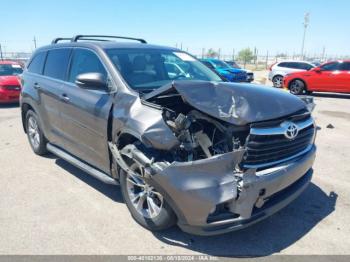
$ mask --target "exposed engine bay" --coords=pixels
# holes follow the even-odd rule
[[[174,160],[179,161],[191,161],[211,157],[215,155],[229,152],[239,148],[242,146],[240,138],[244,141],[245,129],[240,132],[234,131],[232,125],[227,127],[227,124],[222,123],[196,110],[192,110],[186,115],[182,113],[177,114],[169,109],[165,109],[164,115],[166,122],[174,132],[180,142],[180,146],[175,151]]]

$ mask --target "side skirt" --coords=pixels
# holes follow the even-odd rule
[[[84,171],[90,175],[103,182],[107,184],[116,185],[120,184],[114,179],[108,175],[83,162],[75,157],[55,146],[49,143],[47,145],[47,150],[59,157],[67,161],[68,162]]]

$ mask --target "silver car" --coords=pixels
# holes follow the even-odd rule
[[[284,61],[282,62],[278,62],[270,66],[270,71],[268,77],[269,80],[272,81],[274,87],[281,88],[283,84],[283,78],[286,74],[296,72],[303,71],[307,71],[315,67],[314,65],[308,62],[302,61]]]

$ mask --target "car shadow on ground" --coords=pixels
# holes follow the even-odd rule
[[[288,206],[274,215],[250,227],[238,231],[216,236],[196,236],[182,232],[178,227],[173,227],[167,230],[153,233],[156,238],[168,245],[179,246],[193,251],[215,256],[245,257],[260,256],[265,256],[280,252],[299,240],[321,221],[334,211],[338,195],[333,191],[328,196],[323,190],[312,182],[307,189],[293,202]],[[108,185],[96,179],[62,159],[56,158],[55,163],[62,168],[112,200],[118,202],[124,202],[121,193],[119,186]]]
[[[350,94],[342,93],[314,93],[316,92],[312,93],[313,98],[314,97],[327,98],[333,98],[346,99],[350,99]]]
[[[121,203],[124,203],[119,186],[112,185],[106,184],[95,178],[64,160],[57,157],[55,162],[57,165],[76,177],[84,182],[96,190],[110,198],[112,200]]]
[[[0,102],[0,110],[3,109],[15,108],[19,107],[19,103],[10,103],[6,104],[8,103],[2,104]]]
[[[335,210],[337,198],[337,194],[332,192],[328,195],[323,192],[317,185],[311,183],[301,196],[288,206],[274,215],[250,227],[237,231],[222,235],[206,237],[202,236],[196,236],[184,233],[177,227],[161,232],[154,233],[155,237],[167,244],[181,247],[205,254],[216,256],[243,257],[265,256],[280,252],[294,243],[305,235],[322,220]]]

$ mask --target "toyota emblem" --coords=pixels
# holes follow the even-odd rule
[[[287,124],[286,127],[285,134],[284,132],[285,137],[291,140],[295,138],[298,134],[299,130],[297,125],[291,122]]]

